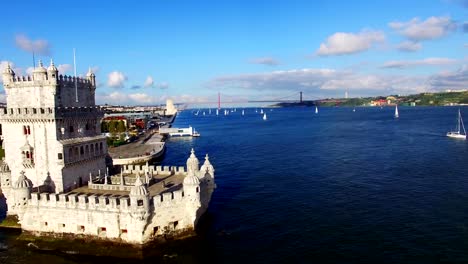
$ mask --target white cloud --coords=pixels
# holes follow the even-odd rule
[[[264,91],[264,94],[271,94],[272,91],[283,92],[300,91],[316,97],[325,97],[341,95],[343,90],[354,90],[355,94],[366,95],[379,95],[399,93],[405,94],[450,89],[450,87],[456,88],[468,85],[468,67],[465,67],[455,73],[451,72],[445,74],[420,76],[422,75],[382,74],[365,74],[353,71],[336,70],[330,69],[308,69],[281,71],[227,76],[223,76],[213,79],[207,86],[219,89],[242,89],[260,91]],[[432,58],[418,63],[425,63],[432,65],[447,63],[454,63],[449,59]]]
[[[154,81],[152,76],[148,76],[145,81],[143,86],[146,88],[148,87],[152,87],[154,85]]]
[[[398,50],[408,52],[414,52],[419,50],[423,47],[422,46],[420,43],[411,41],[405,41],[401,43],[397,46],[397,48]]]
[[[34,70],[34,67],[28,67],[26,70],[26,74],[28,75],[32,75]]]
[[[383,32],[377,31],[364,30],[359,33],[350,33],[338,32],[328,37],[326,43],[322,43],[319,48],[315,53],[320,56],[337,55],[342,55],[355,53],[364,51],[370,49],[372,45],[378,42],[382,42],[385,40],[385,36]]]
[[[457,60],[448,58],[425,58],[427,59],[417,60],[411,60],[391,61],[387,62],[382,65],[381,68],[405,68],[415,66],[431,66],[448,65],[452,64],[457,63]]]
[[[18,35],[17,35],[15,40],[16,42],[17,47],[21,49],[29,52],[33,52],[33,51],[37,54],[46,56],[50,55],[50,45],[47,41],[42,39],[34,40],[29,39],[27,36],[20,34]]]
[[[110,73],[109,72],[107,85],[112,88],[121,88],[124,86],[124,82],[128,79],[127,78],[122,72],[116,71],[114,71]]]
[[[165,89],[169,88],[169,83],[165,82],[161,82],[161,83],[156,84],[156,87],[160,89]]]
[[[463,89],[467,89],[468,85],[468,65],[462,65],[458,70],[454,71],[447,71],[439,73],[434,75],[429,78],[429,85],[432,87],[436,87],[440,90],[451,89],[458,90]]]
[[[261,64],[270,66],[274,66],[279,65],[279,61],[271,57],[261,57],[259,58],[255,58],[250,60],[250,63],[255,64]]]
[[[72,70],[73,69],[72,65],[68,64],[61,64],[57,66],[57,68],[60,74],[63,74]]]
[[[450,17],[430,17],[422,22],[419,18],[414,18],[406,22],[399,22],[397,21],[389,23],[389,27],[395,30],[400,34],[413,41],[418,41],[435,39],[440,38],[446,35],[450,32],[456,30],[456,23],[452,21]]]

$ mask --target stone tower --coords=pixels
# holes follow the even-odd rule
[[[84,79],[60,75],[52,60],[47,70],[39,60],[39,66],[34,69],[32,76],[16,76],[9,64],[2,74],[7,106],[6,108],[0,108],[0,129],[5,151],[5,166],[11,171],[1,173],[11,177],[9,181],[13,184],[19,180],[20,175],[26,175],[32,184],[32,189],[41,186],[41,190],[47,190],[58,193],[71,190],[79,186],[89,178],[90,173],[94,175],[106,170],[105,159],[107,152],[106,138],[100,135],[99,121],[103,116],[103,112],[95,104],[95,91],[96,87],[95,76],[90,70]]]

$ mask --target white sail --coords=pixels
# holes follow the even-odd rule
[[[216,109],[216,114],[218,117],[219,113],[219,109]]]
[[[317,115],[318,113],[318,107],[316,105],[315,112]]]
[[[462,118],[461,113],[459,108],[458,115],[456,129],[456,131],[451,131],[447,133],[447,136],[453,138],[462,139],[466,139],[466,132]],[[463,134],[462,132],[463,129]]]
[[[264,112],[263,119],[263,120],[267,120],[266,112],[265,114]]]
[[[395,111],[395,115],[394,113],[395,118],[399,118],[398,106],[396,104]]]
[[[244,110],[242,110],[242,117],[244,114]]]

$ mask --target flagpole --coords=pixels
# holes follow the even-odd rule
[[[77,83],[76,65],[76,58],[75,53],[75,49],[74,47],[73,52],[74,65],[74,69],[75,85],[75,91],[76,101],[78,104],[78,98]]]

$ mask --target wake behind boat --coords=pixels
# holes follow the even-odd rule
[[[466,133],[462,118],[461,113],[459,108],[458,115],[456,129],[456,131],[451,131],[447,133],[447,136],[452,138],[461,139],[466,139]],[[463,134],[462,132],[463,129]]]

